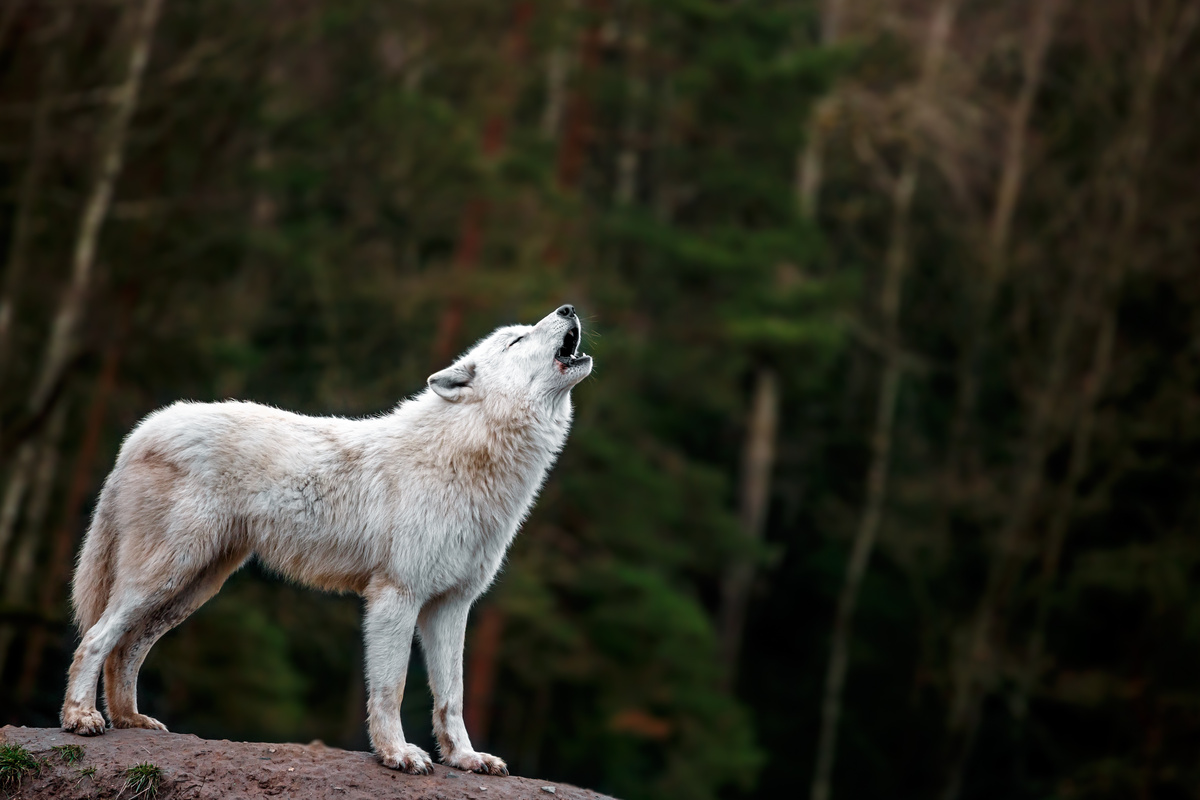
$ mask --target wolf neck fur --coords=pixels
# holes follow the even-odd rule
[[[538,408],[530,402],[491,404],[485,399],[476,403],[449,404],[429,391],[399,405],[393,416],[404,421],[404,430],[419,437],[413,444],[435,463],[448,466],[456,473],[470,473],[475,480],[484,479],[480,487],[495,491],[510,482],[540,484],[542,478],[565,442],[569,430],[572,413],[569,395],[563,394],[546,400],[551,409]],[[448,417],[453,424],[445,424]]]

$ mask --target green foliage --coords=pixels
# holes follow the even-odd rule
[[[158,796],[164,775],[161,768],[149,762],[143,762],[125,769],[126,779],[119,795],[123,795],[125,791],[130,791],[129,800],[134,800],[144,797],[153,799]]]
[[[84,754],[84,749],[81,745],[75,744],[58,745],[51,748],[61,759],[66,765],[71,765],[81,760]]]
[[[36,758],[25,748],[18,744],[2,744],[0,748],[0,789],[9,795],[18,791],[23,780],[27,776],[39,774],[45,762]]]

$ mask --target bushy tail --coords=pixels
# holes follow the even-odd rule
[[[74,575],[72,599],[76,624],[81,634],[89,630],[100,618],[106,609],[112,586],[112,568],[116,553],[117,533],[108,505],[108,491],[102,494],[91,525],[85,537]]]

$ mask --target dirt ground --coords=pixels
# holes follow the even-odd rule
[[[27,776],[8,797],[71,800],[117,798],[128,800],[136,794],[125,786],[127,768],[146,762],[159,766],[163,775],[158,797],[164,800],[279,797],[307,799],[396,798],[400,800],[552,800],[613,800],[607,796],[572,786],[518,777],[494,777],[477,775],[438,765],[431,776],[411,776],[384,768],[372,754],[329,748],[318,742],[307,745],[257,743],[205,740],[193,735],[137,730],[111,730],[99,737],[82,737],[57,730],[6,726],[0,729],[0,744],[20,744],[44,763],[39,775]],[[69,765],[51,748],[65,744],[80,744],[85,752],[79,762]]]

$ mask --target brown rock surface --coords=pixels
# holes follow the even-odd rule
[[[83,737],[53,729],[0,727],[0,744],[18,743],[46,762],[39,775],[26,777],[10,797],[64,800],[129,797],[132,792],[123,790],[127,768],[147,761],[162,769],[163,779],[158,797],[164,800],[273,797],[348,800],[356,798],[396,798],[404,800],[548,800],[613,800],[607,796],[568,785],[517,777],[481,776],[438,765],[431,776],[413,776],[386,769],[371,753],[346,751],[314,743],[309,745],[257,743],[207,740],[191,735],[142,730],[111,730],[99,737]],[[83,759],[69,766],[50,748],[65,744],[78,744],[84,748]],[[94,766],[94,775],[83,773]]]

